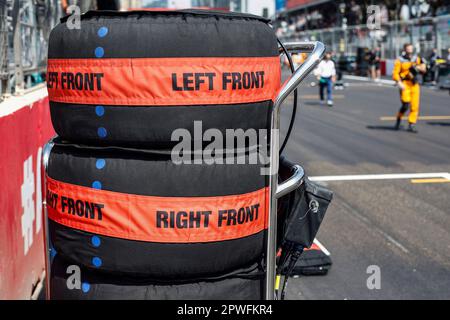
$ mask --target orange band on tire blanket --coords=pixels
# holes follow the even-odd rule
[[[280,86],[281,76],[279,57],[257,57],[253,58],[167,58],[63,59],[48,59],[47,85],[50,100],[56,102],[80,104],[143,106],[151,106],[228,104],[249,103],[273,100]]]
[[[241,238],[255,234],[267,228],[267,217],[269,201],[268,188],[245,194],[219,197],[163,197],[132,195],[83,187],[54,180],[47,176],[47,206],[49,219],[66,226],[87,232],[124,239],[168,243],[190,243],[223,241]]]

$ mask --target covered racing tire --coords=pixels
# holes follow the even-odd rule
[[[155,277],[159,279],[188,279],[223,274],[260,260],[263,255],[268,203],[268,177],[261,174],[259,165],[215,164],[175,165],[169,155],[142,150],[110,148],[95,148],[56,142],[50,155],[47,176],[47,199],[50,239],[58,255],[73,263],[103,272]]]
[[[73,264],[65,260],[57,254],[53,260],[51,268],[50,284],[51,300],[58,300],[207,300],[263,300],[264,274],[260,267],[256,264],[213,278],[205,279],[196,279],[192,281],[166,283],[145,278],[127,277],[116,277],[82,268],[74,268]],[[78,274],[82,279],[77,278]]]
[[[178,128],[188,129],[193,135],[193,121],[202,121],[204,130],[214,128],[223,131],[234,128],[249,129],[267,129],[270,125],[270,116],[273,100],[280,86],[281,76],[277,40],[273,29],[264,18],[250,15],[190,10],[183,11],[151,12],[147,11],[113,12],[92,11],[81,15],[81,29],[69,28],[70,21],[66,18],[52,30],[49,42],[47,84],[49,93],[51,116],[55,131],[63,138],[73,142],[105,146],[111,145],[159,148],[164,149],[171,145],[171,135]]]

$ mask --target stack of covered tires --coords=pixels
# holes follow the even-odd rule
[[[48,161],[46,185],[49,238],[51,249],[50,291],[52,299],[263,299],[264,269],[263,260],[269,201],[269,178],[261,174],[260,165],[239,162],[179,164],[173,161],[172,151],[177,142],[172,140],[177,129],[186,131],[193,145],[202,145],[202,134],[198,135],[194,123],[200,121],[203,130],[214,129],[225,135],[227,129],[269,129],[273,100],[280,85],[280,69],[276,36],[266,20],[254,16],[191,10],[187,11],[141,12],[92,12],[82,15],[80,28],[71,27],[67,18],[52,31],[49,48],[48,83],[52,121],[59,138],[55,139]],[[72,278],[74,269],[80,271],[81,279]]]

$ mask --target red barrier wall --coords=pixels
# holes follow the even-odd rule
[[[317,3],[319,3],[319,0],[287,0],[286,4],[286,8],[289,9],[293,9],[297,7],[304,6],[302,5],[307,5]]]
[[[386,75],[386,61],[384,60],[382,60],[380,64],[381,75],[384,76]]]
[[[40,89],[36,92],[17,98],[9,98],[6,102],[0,103],[0,253],[0,299],[29,299],[36,284],[42,275],[45,268],[42,216],[42,184],[41,159],[42,147],[54,134],[50,119],[46,89]]]

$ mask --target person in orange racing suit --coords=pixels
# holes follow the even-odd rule
[[[425,74],[426,70],[426,65],[420,56],[414,55],[414,48],[412,44],[405,44],[403,53],[395,62],[393,73],[393,79],[397,84],[400,90],[401,101],[402,105],[397,115],[397,121],[395,126],[395,130],[399,130],[401,125],[401,121],[404,114],[409,108],[409,122],[408,131],[415,133],[417,133],[416,125],[419,113],[420,97],[420,86],[418,82],[418,77],[419,73]]]

